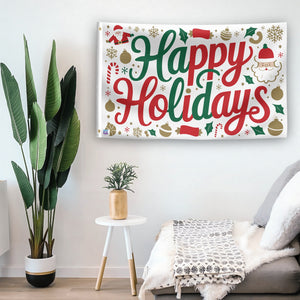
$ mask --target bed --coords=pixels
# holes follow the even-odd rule
[[[300,222],[300,160],[286,168],[286,169],[274,183],[269,193],[256,214],[253,221],[204,220],[174,220],[164,223],[162,227],[145,268],[143,276],[144,282],[140,290],[139,299],[145,300],[145,290],[150,290],[157,300],[181,299],[186,300],[194,299],[215,300],[223,299],[260,300],[275,299],[279,300],[300,299],[300,261],[299,257],[300,249],[299,244]],[[220,256],[223,252],[222,248],[215,247],[215,258],[207,254],[208,248],[203,248],[201,244],[206,245],[208,240],[205,236],[202,225],[192,232],[187,224],[204,224],[215,225],[217,234],[207,233],[207,236],[226,236],[227,232],[237,249],[229,250],[233,253],[225,254],[232,260],[231,264],[240,263],[237,258],[242,257],[243,263],[240,269],[235,266],[232,274],[227,267],[227,271],[222,272],[224,265]],[[218,240],[210,245],[212,249],[217,245],[228,245],[228,241]],[[213,261],[209,271],[205,260],[199,261],[203,255]],[[231,230],[220,231],[219,224],[232,225]],[[194,250],[200,252],[194,256]],[[178,232],[178,224],[181,226]],[[182,253],[187,256],[181,257]],[[186,246],[184,251],[182,245]],[[181,228],[188,231],[182,231]]]

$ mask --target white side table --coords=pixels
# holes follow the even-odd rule
[[[95,288],[96,291],[100,290],[106,263],[108,254],[108,250],[114,226],[115,227],[123,227],[125,241],[128,261],[129,265],[130,274],[131,292],[134,297],[137,294],[136,289],[136,285],[137,281],[135,265],[133,252],[130,234],[130,226],[139,225],[144,223],[148,220],[144,217],[132,215],[128,215],[127,219],[121,220],[113,220],[108,216],[104,216],[96,218],[95,221],[96,224],[108,227],[106,238],[101,265],[99,271]]]

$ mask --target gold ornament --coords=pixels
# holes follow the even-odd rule
[[[131,59],[131,54],[124,49],[120,56],[120,61],[125,64],[126,64],[130,63]]]
[[[283,130],[283,125],[276,117],[268,126],[268,130],[270,134],[270,135],[275,136],[277,136],[281,134]]]
[[[221,38],[225,41],[230,40],[232,36],[232,34],[229,30],[229,28],[224,29],[226,30],[221,31]]]
[[[105,105],[105,109],[109,112],[110,112],[114,111],[115,107],[115,104],[109,99]]]
[[[170,136],[172,132],[172,129],[168,124],[167,122],[166,124],[162,125],[159,131],[160,133],[163,137],[168,137]]]
[[[271,93],[271,95],[274,100],[281,100],[283,96],[283,91],[280,87],[279,85],[278,87],[274,88]]]
[[[116,133],[116,127],[112,124],[108,122],[106,128],[104,129],[109,130],[109,136],[114,136]]]

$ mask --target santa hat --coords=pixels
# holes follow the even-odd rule
[[[119,25],[115,25],[113,29],[114,31],[118,30],[122,30],[123,28],[123,27]]]
[[[273,51],[269,48],[268,48],[267,44],[264,44],[262,49],[259,52],[258,58],[259,58],[261,62],[273,62],[274,60],[274,55]]]

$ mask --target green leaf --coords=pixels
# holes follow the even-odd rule
[[[213,122],[209,123],[207,123],[205,127],[206,133],[207,131],[207,137],[213,130]]]
[[[76,83],[76,69],[73,67],[71,67],[66,74],[64,78],[61,82],[62,103],[59,112],[59,119],[57,131],[56,135],[55,146],[59,145],[62,142],[66,135],[71,118],[73,113],[75,101]]]
[[[58,172],[56,181],[57,187],[61,188],[65,183],[68,177],[70,170],[70,168],[65,171],[63,172]]]
[[[2,83],[10,116],[13,133],[14,139],[21,145],[26,141],[27,135],[26,123],[24,113],[22,106],[19,88],[17,83],[14,77],[9,70],[5,64],[1,63],[1,71]]]
[[[284,114],[284,107],[283,109],[282,105],[277,105],[273,104],[276,110],[276,113],[279,113]]]
[[[28,118],[32,117],[31,116],[32,106],[33,103],[37,101],[37,98],[35,86],[33,78],[32,70],[31,65],[28,48],[27,41],[24,35],[23,37],[24,41],[25,57],[25,66],[26,84],[27,104],[27,110]]]
[[[46,94],[45,115],[46,120],[49,121],[55,116],[59,109],[61,104],[61,95],[60,84],[56,63],[56,45],[54,40],[53,42],[51,56],[50,64],[49,67],[47,85]]]
[[[257,28],[255,28],[251,27],[247,29],[246,32],[245,36],[243,37],[249,36],[253,36]]]
[[[21,192],[25,207],[26,207],[27,210],[33,204],[34,198],[34,194],[33,189],[26,175],[22,169],[13,161],[10,163],[12,163],[13,169],[18,182],[19,188]]]
[[[257,135],[265,135],[265,134],[262,127],[260,126],[252,127],[251,125],[251,127],[253,130],[256,136]]]
[[[43,166],[38,172],[38,177],[39,183],[43,185],[45,189],[49,186],[50,181],[50,177],[53,164],[54,156],[55,152],[54,141],[55,140],[53,135],[52,133],[48,135],[47,140],[47,145],[46,158]]]
[[[153,136],[156,136],[156,131],[153,129],[149,130],[148,129],[149,133]]]
[[[66,137],[64,140],[64,142],[57,147],[54,159],[54,167],[55,173],[66,171],[70,167],[74,160],[78,149],[80,137],[80,122],[76,110],[74,109]]]
[[[245,79],[248,84],[254,84],[253,79],[251,76],[248,76],[244,75]]]
[[[39,193],[40,195],[40,204],[44,206],[42,207],[46,210],[51,210],[55,208],[57,201],[58,190],[56,186],[55,178],[53,173],[52,172],[50,184],[48,188],[44,189],[44,188],[41,184],[40,187]],[[44,200],[43,198],[44,195]]]
[[[186,44],[187,38],[188,40],[188,36],[187,32],[180,28],[180,33],[179,31],[180,39],[181,40]]]
[[[38,170],[42,168],[45,161],[47,146],[47,139],[46,124],[45,119],[43,113],[37,103],[35,102],[32,106],[31,126],[30,135],[30,154],[31,162],[33,169]]]

